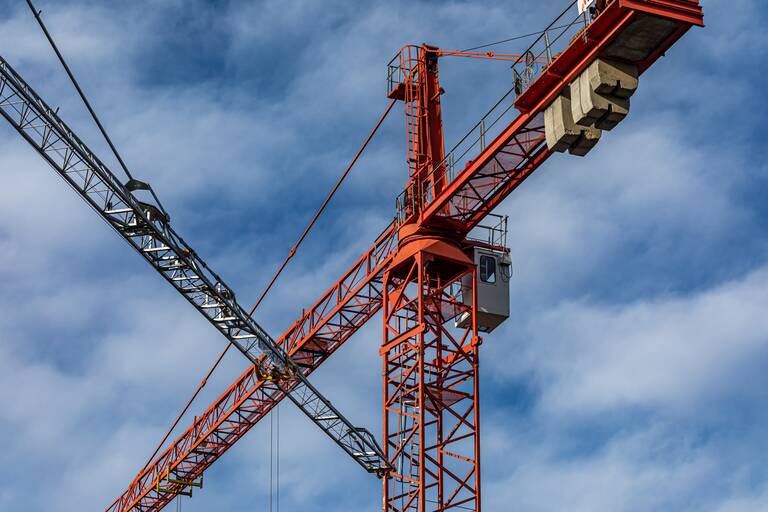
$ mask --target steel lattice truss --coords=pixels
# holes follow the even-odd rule
[[[478,343],[474,311],[457,301],[445,288],[461,276],[446,280],[423,267],[423,249],[409,260],[398,259],[398,229],[407,223],[429,229],[439,225],[460,240],[552,155],[544,142],[543,110],[624,32],[647,17],[661,18],[670,31],[652,52],[634,62],[643,73],[693,25],[704,25],[699,0],[613,0],[594,21],[578,13],[574,0],[514,65],[514,77],[525,77],[439,163],[442,146],[432,146],[431,172],[423,176],[424,139],[420,125],[426,113],[405,102],[410,184],[397,200],[397,218],[339,280],[275,342],[236,301],[233,292],[173,230],[161,207],[140,201],[133,193],[142,183],[122,184],[12,69],[0,57],[0,113],[82,198],[253,363],[187,430],[131,482],[127,490],[108,508],[108,512],[159,511],[179,494],[187,494],[201,483],[203,472],[286,396],[291,400],[366,470],[385,475],[385,510],[480,510],[477,386]],[[354,427],[305,379],[382,308],[384,312],[385,444],[383,453],[369,432]],[[419,61],[419,53],[389,64],[388,93],[401,87],[402,99],[415,99],[414,89],[428,74],[436,75],[436,63]],[[457,333],[444,325],[462,309],[473,314],[473,326]],[[390,273],[410,260],[408,275]],[[421,100],[434,100],[437,81]],[[464,274],[474,272],[472,263],[464,262]]]
[[[307,367],[306,357],[300,362],[293,361],[251,317],[236,300],[233,292],[223,281],[170,226],[169,220],[156,206],[139,201],[69,128],[58,116],[21,78],[6,61],[0,58],[0,113],[43,157],[53,169],[181,294],[254,364],[256,373],[263,378],[274,375],[280,376],[263,391],[274,400],[279,394],[286,395],[316,424],[359,464],[371,473],[384,473],[389,467],[373,437],[367,430],[353,426],[306,378],[303,369]],[[165,494],[172,497],[201,476],[167,460],[156,465],[154,500]],[[135,501],[136,497],[129,495],[124,500]],[[149,505],[137,504],[140,509]]]
[[[271,389],[271,383],[261,380],[255,368],[250,368],[176,441],[144,471],[138,475],[127,491],[107,510],[159,510],[178,494],[172,492],[158,493],[157,488],[163,477],[163,467],[183,468],[185,472],[198,476],[286,396]],[[381,308],[382,292],[382,272],[389,262],[396,246],[395,229],[391,225],[332,288],[277,340],[307,376],[318,367]]]
[[[463,293],[475,294],[476,271],[471,263],[449,280],[443,281],[429,267],[429,253],[423,253],[412,261],[410,268],[398,270],[399,277],[386,274],[383,353],[384,359],[384,451],[394,469],[388,474],[385,490],[385,512],[433,510],[479,510],[480,463],[479,456],[478,336],[472,307],[457,300],[450,288],[467,274],[472,285],[463,289]],[[463,314],[471,315],[472,321],[465,329],[448,329],[447,324]]]

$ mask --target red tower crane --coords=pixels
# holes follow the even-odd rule
[[[408,182],[396,202],[396,218],[329,290],[275,341],[237,303],[231,290],[171,228],[167,217],[156,205],[139,201],[133,193],[142,189],[142,182],[121,183],[112,174],[4,60],[0,59],[0,113],[89,204],[253,363],[178,439],[141,471],[107,512],[158,511],[179,495],[201,485],[203,472],[287,396],[365,469],[382,477],[384,511],[480,510],[479,367],[480,331],[490,331],[501,321],[486,311],[480,291],[502,273],[507,250],[498,229],[488,228],[484,240],[471,235],[483,220],[556,150],[583,156],[626,115],[639,77],[693,26],[703,26],[703,13],[698,0],[616,0],[597,2],[575,0],[547,27],[529,49],[517,56],[445,51],[428,45],[404,47],[388,65],[388,97],[404,103],[407,149]],[[378,312],[382,310],[383,433],[381,449],[367,430],[354,427],[306,378]],[[514,85],[454,148],[445,152],[442,126],[438,64],[441,58],[456,55],[513,60]]]

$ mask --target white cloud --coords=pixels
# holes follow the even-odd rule
[[[768,356],[768,321],[763,312],[768,304],[768,267],[764,267],[739,280],[688,296],[666,296],[651,298],[625,305],[597,304],[589,301],[567,302],[537,315],[523,328],[521,338],[526,340],[512,372],[533,374],[543,391],[542,408],[556,413],[590,414],[623,406],[658,407],[681,409],[700,407],[720,394],[743,389],[743,374],[757,359],[765,361]]]
[[[568,455],[559,454],[558,450],[566,439],[533,435],[526,438],[527,444],[516,441],[504,431],[496,431],[501,425],[486,425],[502,437],[505,445],[513,448],[502,464],[499,456],[494,457],[493,475],[485,489],[488,497],[485,504],[494,510],[514,509],[523,512],[544,512],[554,510],[571,510],[575,512],[642,512],[653,510],[703,511],[714,510],[713,506],[743,483],[732,476],[722,475],[716,447],[709,445],[701,446],[671,430],[659,427],[619,433],[600,447],[586,454]]]
[[[768,509],[768,490],[756,495],[746,491],[744,496],[739,496],[729,500],[716,510],[719,512],[751,512]]]
[[[522,323],[506,325],[483,347],[485,361],[497,361],[494,383],[483,390],[490,400],[506,399],[506,378],[523,378],[542,392],[531,416],[514,417],[515,432],[489,422],[485,501],[502,509],[521,503],[521,510],[649,510],[693,493],[733,466],[752,467],[746,455],[729,463],[714,444],[701,451],[690,443],[674,448],[675,430],[652,425],[645,431],[620,418],[626,407],[641,406],[660,416],[682,405],[692,410],[687,431],[697,432],[706,398],[729,392],[751,398],[743,382],[759,382],[765,325],[758,312],[765,299],[766,270],[753,268],[762,258],[748,245],[752,270],[737,278],[713,273],[682,284],[674,276],[693,273],[690,261],[710,270],[736,232],[750,232],[759,221],[751,205],[740,202],[738,168],[750,164],[743,147],[723,143],[720,114],[758,86],[740,74],[709,77],[689,91],[696,77],[681,50],[663,62],[664,72],[649,75],[633,103],[636,114],[584,161],[556,157],[503,207],[513,220],[511,237],[517,269],[513,291]],[[385,63],[402,43],[425,41],[456,47],[498,39],[540,24],[549,6],[523,12],[517,5],[470,2],[362,4],[263,3],[196,10],[187,2],[126,3],[95,7],[88,2],[40,3],[57,38],[137,175],[154,182],[182,231],[221,270],[247,286],[239,295],[253,295],[296,237],[299,226],[340,171],[383,106]],[[122,491],[224,341],[98,221],[9,130],[4,130],[0,153],[0,268],[5,294],[0,300],[0,432],[16,442],[0,456],[3,467],[18,469],[0,483],[0,509],[75,510],[104,505]],[[399,117],[345,187],[334,214],[311,239],[259,315],[280,328],[290,323],[300,308],[309,305],[379,232],[392,212],[389,190],[393,196],[405,179]],[[377,508],[379,484],[344,458],[340,451],[286,404],[283,416],[283,503],[302,510]],[[379,402],[378,321],[373,322],[319,371],[315,381],[349,416],[377,431]],[[0,49],[90,142],[98,140],[28,13],[21,8],[0,21]],[[205,488],[184,510],[251,509],[264,504],[266,426],[261,424],[208,472]],[[458,133],[471,124],[509,82],[508,71],[484,73],[486,63],[447,62],[441,71],[446,87],[446,118]],[[760,34],[748,33],[747,19],[758,16],[754,1],[735,8],[709,2],[719,23],[695,36],[708,50],[685,50],[713,66],[726,58],[738,62],[742,44],[758,46]],[[219,43],[225,76],[154,84],[142,74],[157,54],[169,65],[199,47],[204,49]],[[550,430],[579,420],[597,421],[604,414],[614,418],[620,433],[586,456],[571,461],[561,456],[569,434]],[[723,512],[759,509],[766,498],[741,480],[710,501]],[[198,25],[210,14],[218,20],[186,46],[164,47],[163,36],[187,22],[171,15],[190,8]],[[197,404],[201,409],[244,368],[242,358],[233,353]],[[705,146],[687,138],[693,122],[714,132]],[[606,290],[613,272],[631,292],[617,301]],[[518,451],[523,463],[507,472],[493,457]],[[266,92],[254,86],[250,74],[277,87]],[[648,451],[660,446],[673,454],[654,461]],[[687,100],[697,107],[684,119],[678,109]],[[212,39],[208,31],[226,32],[222,40]],[[663,281],[651,290],[639,284]]]
[[[42,11],[42,17],[57,43],[62,49],[66,48],[65,54],[71,62],[80,64],[97,62],[104,63],[112,59],[117,52],[125,51],[127,46],[134,44],[139,36],[137,31],[123,30],[124,23],[136,24],[139,20],[135,18],[119,21],[109,11],[100,6],[89,5],[85,3],[79,5],[71,4],[58,5],[54,2],[37,2],[36,7]],[[32,15],[25,3],[16,5],[14,10],[10,10],[13,15],[0,20],[0,46],[6,51],[12,49],[12,55],[3,56],[35,63],[52,62],[55,57]]]

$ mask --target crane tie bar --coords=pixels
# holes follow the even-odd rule
[[[268,284],[248,314],[249,319],[268,293],[288,263],[292,259],[299,247],[342,184],[395,104],[395,100],[392,100],[371,131],[360,148],[322,204]],[[228,343],[175,420],[142,469],[145,470],[156,456],[204,387],[232,345]],[[273,375],[260,372],[260,377],[264,380],[276,380]]]

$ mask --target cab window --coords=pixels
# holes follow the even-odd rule
[[[487,283],[492,284],[496,283],[496,260],[491,256],[481,255],[479,264],[480,276],[480,281]]]

